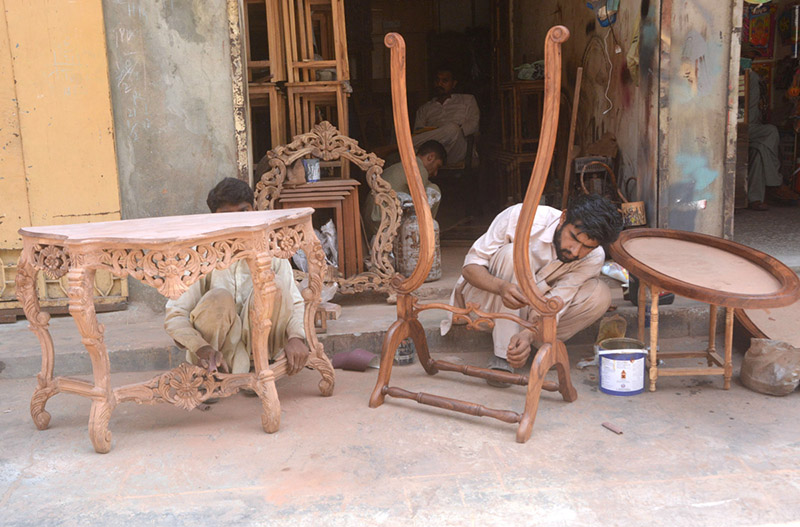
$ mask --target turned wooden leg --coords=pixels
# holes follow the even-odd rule
[[[314,322],[316,312],[321,300],[321,294],[326,267],[324,252],[312,228],[308,225],[305,229],[301,248],[306,255],[308,266],[308,287],[301,292],[305,301],[304,322],[307,343],[311,351],[311,356],[307,364],[319,373],[322,378],[318,386],[323,397],[332,395],[335,383],[335,374],[331,362],[324,352],[324,348],[317,338]]]
[[[256,252],[252,258],[248,258],[247,262],[250,268],[253,281],[253,298],[250,305],[250,320],[251,342],[254,364],[256,372],[256,380],[254,388],[262,403],[262,427],[267,434],[277,432],[280,426],[280,405],[275,384],[275,376],[269,365],[269,335],[272,323],[271,318],[276,288],[274,281],[274,273],[271,268],[272,257],[266,252]]]
[[[639,281],[639,286],[637,298],[638,298],[637,304],[638,322],[638,340],[644,343],[645,339],[646,306],[646,286],[643,282]]]
[[[399,344],[409,336],[409,325],[406,320],[398,319],[389,328],[384,338],[382,347],[380,368],[376,384],[369,401],[369,408],[375,408],[383,404],[385,398],[385,394],[383,390],[387,387],[390,380],[394,357]]]
[[[81,335],[83,343],[91,358],[94,382],[94,392],[90,414],[89,435],[96,452],[105,453],[110,452],[112,435],[108,428],[109,420],[115,405],[114,395],[110,387],[110,363],[103,335],[104,329],[97,319],[93,302],[93,286],[95,273],[93,269],[73,268],[68,273],[68,285],[69,311],[76,324]]]
[[[710,368],[714,363],[712,355],[716,350],[716,338],[717,316],[717,306],[713,304],[709,304],[709,342],[707,350],[707,364]]]
[[[650,328],[650,367],[649,374],[650,384],[649,388],[651,392],[656,390],[656,383],[658,376],[658,362],[657,353],[659,313],[658,311],[659,297],[659,289],[654,286],[649,286],[651,297]],[[640,288],[644,284],[640,281]]]
[[[734,308],[726,307],[725,312],[726,323],[725,330],[725,336],[724,371],[724,389],[727,390],[730,388],[732,373],[732,350],[733,336],[734,314]]]
[[[36,292],[35,285],[36,270],[31,262],[32,256],[32,247],[26,242],[17,268],[16,281],[16,294],[19,301],[29,322],[29,328],[37,335],[42,351],[42,368],[37,377],[37,386],[31,399],[30,408],[31,415],[37,428],[44,431],[49,425],[51,416],[45,409],[46,401],[59,391],[53,382],[54,360],[54,348],[53,341],[48,329],[50,314],[41,311]]]

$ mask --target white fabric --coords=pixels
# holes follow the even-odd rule
[[[464,137],[478,132],[480,113],[474,96],[467,94],[452,94],[442,103],[434,98],[421,106],[416,113],[414,130],[433,127],[436,129],[415,133],[412,138],[415,148],[427,141],[434,140],[439,142],[445,147],[448,157],[448,165],[460,162],[464,159],[466,152],[466,141]]]
[[[245,260],[239,260],[226,269],[214,271],[194,284],[176,300],[169,300],[166,305],[165,329],[177,344],[187,350],[187,361],[197,364],[196,350],[205,345],[211,345],[220,351],[241,358],[243,352],[248,360],[248,370],[251,352],[249,310],[253,289],[249,267]],[[304,323],[304,302],[295,282],[289,261],[273,257],[271,270],[275,273],[274,284],[278,290],[273,303],[272,324],[269,337],[269,352],[271,359],[284,347],[289,338],[305,338]],[[233,313],[224,305],[229,297],[234,308]],[[226,291],[229,295],[221,295],[219,290]]]
[[[529,245],[531,268],[534,274],[534,281],[545,298],[561,297],[565,305],[557,315],[558,321],[562,318],[573,303],[579,290],[588,281],[599,276],[605,257],[602,247],[597,247],[582,259],[564,264],[558,259],[553,240],[562,211],[546,206],[538,206],[531,230]],[[501,263],[516,283],[516,278],[513,274],[513,251],[509,250],[513,245],[522,204],[518,204],[504,210],[494,219],[487,232],[475,242],[465,258],[464,265],[473,264],[482,265],[491,271],[500,268]],[[478,301],[481,307],[502,304],[497,295],[471,287],[461,275],[458,280],[451,296],[451,304],[463,307],[465,301]],[[441,324],[441,335],[447,334],[452,325],[452,313]],[[496,342],[495,347],[505,349],[507,343]],[[494,257],[503,252],[502,263]],[[605,297],[597,299],[599,303],[606,303]],[[608,308],[607,303],[598,316]],[[528,316],[527,311],[518,314]],[[583,327],[593,322],[596,318],[587,323]],[[474,297],[467,300],[467,296]]]

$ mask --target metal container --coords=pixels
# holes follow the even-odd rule
[[[394,245],[396,264],[396,271],[405,276],[412,274],[419,260],[420,244],[419,225],[417,216],[413,206],[404,210],[403,218]],[[433,263],[425,282],[434,281],[440,279],[442,274],[441,263],[441,254],[439,232],[439,223],[433,220],[435,240],[435,247]]]

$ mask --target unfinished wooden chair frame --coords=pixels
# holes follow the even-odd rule
[[[281,7],[282,0],[245,0],[243,8],[245,31],[247,75],[248,82],[264,82],[254,74],[254,70],[269,69],[269,77],[268,82],[286,81],[286,58],[282,8]],[[266,60],[252,60],[253,51],[250,39],[250,21],[249,8],[250,4],[264,4],[265,8],[267,31],[267,41]]]
[[[536,209],[540,199],[553,153],[558,122],[561,70],[561,45],[570,35],[564,26],[555,26],[549,30],[545,42],[545,89],[544,108],[539,148],[516,231],[514,250],[514,267],[520,288],[529,300],[530,308],[541,315],[536,321],[530,322],[514,315],[484,312],[473,302],[462,308],[442,303],[421,304],[413,293],[421,286],[431,267],[434,255],[434,232],[432,218],[414,155],[407,109],[405,71],[405,42],[399,34],[390,33],[385,36],[385,45],[391,49],[392,88],[394,119],[401,157],[416,210],[420,228],[420,252],[417,266],[408,278],[399,276],[392,282],[397,291],[397,319],[389,328],[383,342],[379,376],[369,402],[371,408],[382,405],[387,395],[415,400],[419,403],[477,416],[486,416],[510,423],[518,423],[516,441],[523,443],[530,438],[536,414],[541,390],[558,391],[567,402],[577,399],[577,393],[571,382],[566,347],[556,336],[557,314],[564,305],[560,297],[545,299],[533,281],[529,253],[530,233]],[[470,329],[491,328],[497,318],[512,320],[535,333],[543,343],[533,360],[529,375],[509,373],[432,359],[429,352],[423,327],[418,319],[418,313],[431,309],[442,309],[452,313],[454,322],[465,322]],[[524,410],[521,414],[515,411],[495,409],[479,404],[421,392],[414,393],[389,385],[395,353],[400,343],[410,337],[414,343],[422,366],[430,376],[442,371],[459,372],[468,376],[527,386]],[[544,381],[545,374],[555,366],[559,382]]]
[[[401,218],[401,209],[396,194],[389,184],[381,177],[384,161],[372,153],[368,153],[359,146],[357,141],[342,134],[326,120],[312,128],[310,132],[296,136],[290,144],[277,147],[267,153],[268,168],[259,166],[256,173],[263,173],[256,185],[256,210],[273,209],[286,181],[289,167],[302,158],[312,157],[325,161],[338,161],[353,163],[366,173],[366,181],[374,196],[381,213],[380,226],[369,248],[370,259],[366,271],[347,278],[335,277],[340,293],[351,294],[371,290],[391,294],[391,281],[396,274],[391,253]]]

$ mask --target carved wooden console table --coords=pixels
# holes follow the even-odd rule
[[[105,454],[111,449],[110,416],[117,404],[129,401],[151,404],[165,401],[190,411],[211,397],[230,396],[246,386],[256,391],[262,402],[262,428],[269,433],[277,432],[280,422],[280,406],[274,381],[287,372],[286,358],[281,358],[270,365],[268,359],[268,339],[271,323],[272,299],[276,291],[271,264],[273,257],[288,258],[301,248],[308,257],[310,284],[302,293],[305,303],[304,320],[311,357],[307,363],[322,375],[319,388],[325,397],[333,393],[334,372],[314,331],[314,314],[319,303],[325,264],[322,250],[311,224],[312,208],[151,218],[99,223],[24,228],[20,230],[24,244],[16,278],[17,294],[26,316],[42,347],[42,368],[31,403],[31,415],[38,429],[47,429],[51,415],[44,409],[48,399],[59,392],[74,393],[92,399],[88,433],[96,451]],[[208,373],[204,368],[185,363],[146,382],[113,388],[110,382],[110,361],[104,341],[104,329],[97,319],[92,299],[95,270],[104,269],[120,277],[131,276],[155,288],[163,295],[173,299],[178,298],[192,284],[215,269],[225,269],[237,260],[246,260],[252,274],[254,293],[250,316],[255,373],[237,374]],[[94,383],[65,377],[54,377],[54,344],[48,328],[50,315],[41,311],[34,287],[36,273],[40,270],[52,277],[68,276],[69,310],[77,325],[92,362]]]
[[[717,237],[697,233],[664,229],[636,229],[623,232],[617,241],[610,246],[611,256],[640,280],[638,303],[638,338],[643,341],[645,329],[646,289],[651,290],[650,315],[649,390],[655,392],[658,375],[722,375],[724,379],[723,389],[729,389],[732,372],[732,349],[734,309],[779,307],[791,304],[800,297],[800,280],[792,270],[771,256],[746,246]],[[706,351],[664,352],[658,351],[659,293],[664,290],[671,291],[678,295],[709,304],[709,343]],[[658,368],[658,358],[666,359],[687,358],[705,358],[708,367]],[[724,347],[724,359],[716,351],[717,307],[726,307]]]

